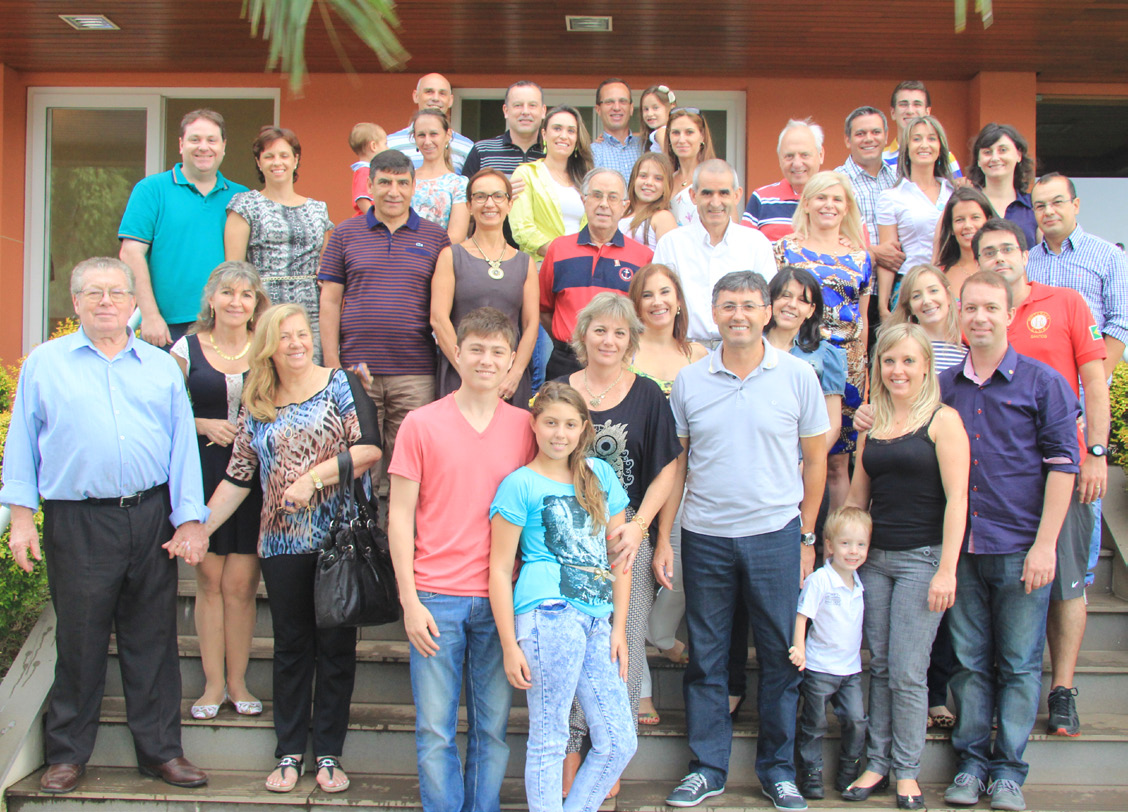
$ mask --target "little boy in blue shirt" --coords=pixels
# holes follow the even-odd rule
[[[825,565],[807,578],[800,595],[793,644],[789,650],[790,659],[803,674],[800,690],[802,699],[797,740],[797,766],[799,791],[807,799],[822,799],[824,795],[822,779],[822,741],[827,729],[826,702],[830,701],[841,728],[841,743],[835,788],[841,792],[858,776],[860,759],[864,745],[866,721],[861,682],[861,646],[864,603],[862,583],[856,571],[866,559],[872,527],[870,516],[866,511],[853,507],[845,507],[832,511],[824,526]],[[807,636],[808,621],[813,623]]]

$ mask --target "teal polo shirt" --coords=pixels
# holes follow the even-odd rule
[[[236,193],[247,191],[245,186],[230,181],[217,172],[216,184],[206,196],[184,177],[181,163],[177,163],[171,170],[145,178],[136,184],[131,194],[119,229],[118,238],[135,240],[149,244],[148,262],[155,298],[162,317],[169,324],[194,323],[199,313],[203,288],[210,274],[224,259],[224,234],[227,204]]]

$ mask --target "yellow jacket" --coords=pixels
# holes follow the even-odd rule
[[[556,184],[542,158],[534,162],[521,165],[514,171],[513,177],[524,179],[526,186],[513,204],[508,218],[513,235],[521,250],[533,256],[539,262],[541,258],[536,252],[539,248],[564,234],[564,224]],[[587,219],[585,214],[580,221],[581,228],[586,225]]]

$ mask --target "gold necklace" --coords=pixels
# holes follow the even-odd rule
[[[599,395],[595,395],[589,387],[587,369],[584,370],[584,382],[586,391],[590,397],[589,404],[593,407],[598,407],[602,401],[614,387],[618,384],[622,377],[625,368],[621,366],[619,374],[613,383]]]
[[[502,251],[497,259],[490,259],[486,256],[484,251],[479,245],[473,237],[471,237],[471,242],[480,253],[489,266],[487,273],[489,277],[496,280],[501,280],[504,276],[504,271],[501,266],[501,262],[508,246],[503,244]]]
[[[229,361],[234,361],[239,360],[247,354],[251,345],[251,338],[249,337],[246,344],[240,352],[234,356],[225,354],[216,343],[213,333],[209,333],[209,341],[214,351],[222,358]]]

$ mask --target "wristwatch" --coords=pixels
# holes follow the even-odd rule
[[[310,469],[309,474],[315,486],[317,491],[321,491],[325,486],[323,481],[314,469]]]
[[[808,533],[801,534],[801,542],[803,546],[807,546],[809,547],[814,545],[816,541],[816,534],[812,532]]]
[[[1095,457],[1105,457],[1108,453],[1108,449],[1104,446],[1099,444],[1095,444],[1088,447],[1088,452]]]

